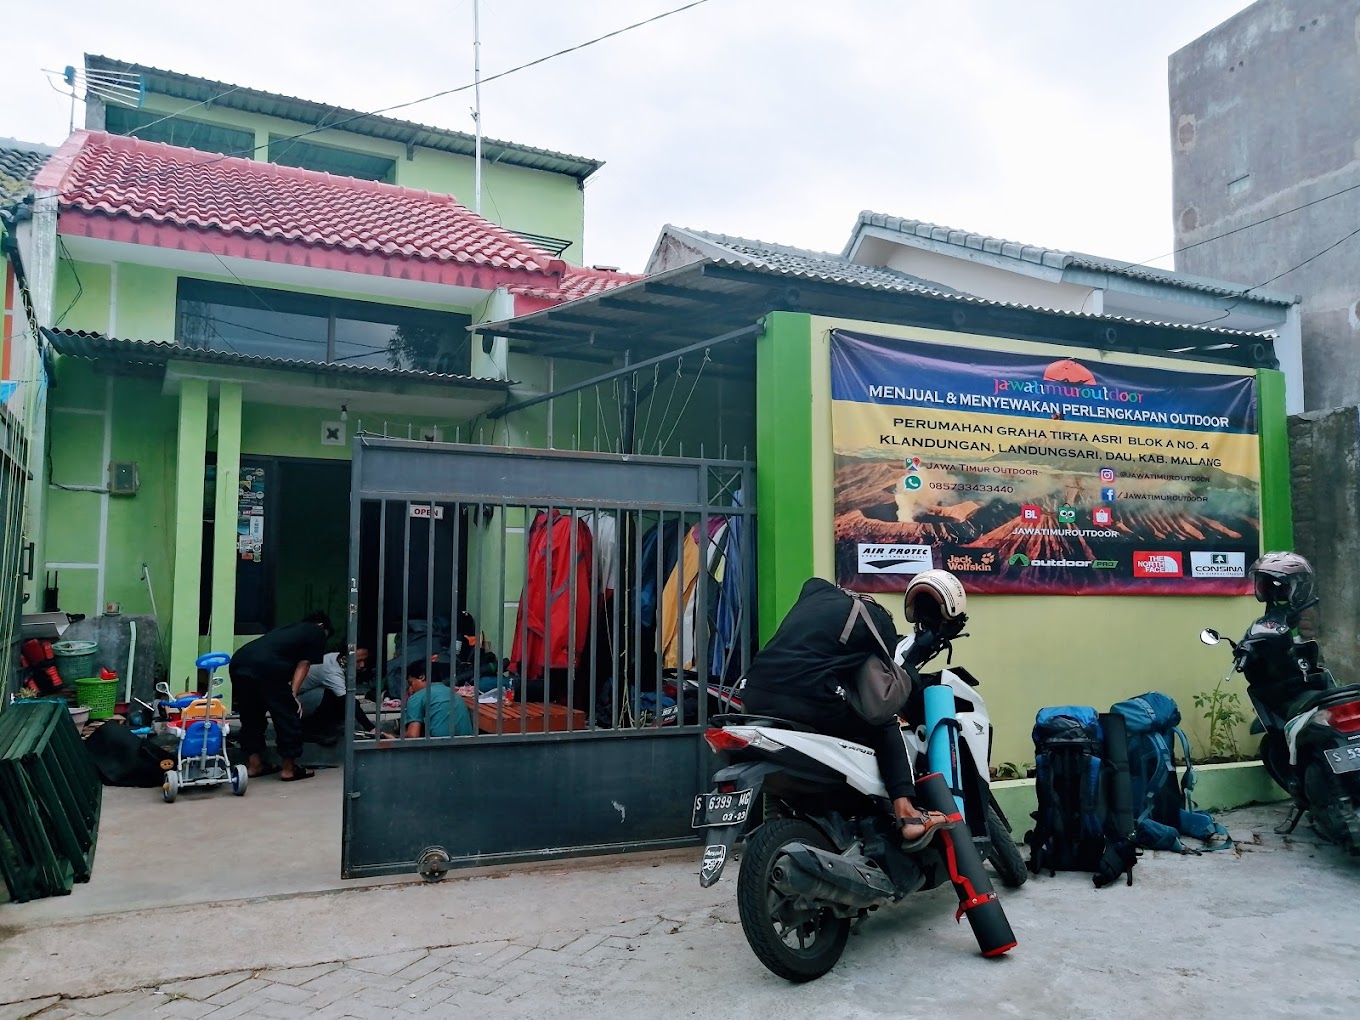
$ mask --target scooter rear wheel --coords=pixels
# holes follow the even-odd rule
[[[827,851],[835,851],[826,837],[812,825],[797,819],[778,819],[763,824],[747,842],[738,879],[738,907],[743,930],[754,953],[771,972],[792,982],[807,982],[823,976],[835,966],[843,952],[848,939],[851,923],[850,918],[839,918],[826,909],[813,912],[795,912],[789,899],[772,886],[772,870],[784,846],[795,841]]]
[[[983,855],[995,870],[1003,885],[1008,888],[1018,888],[1024,884],[1029,874],[1028,868],[1008,829],[994,808],[988,804],[985,814],[985,818],[988,841],[983,850]]]
[[[1360,854],[1360,821],[1354,805],[1345,796],[1338,779],[1328,768],[1315,761],[1308,768],[1305,774],[1304,785],[1308,800],[1308,809],[1315,827],[1324,838],[1340,846],[1351,854]]]

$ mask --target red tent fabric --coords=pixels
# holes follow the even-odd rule
[[[563,669],[576,662],[589,636],[594,596],[592,583],[593,543],[591,532],[585,522],[553,509],[550,515],[540,511],[530,527],[528,553],[528,579],[518,607],[509,669],[528,679],[541,679],[546,669]],[[574,626],[572,616],[574,590]]]

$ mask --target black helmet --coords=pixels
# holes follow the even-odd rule
[[[1251,567],[1250,574],[1254,582],[1254,592],[1257,600],[1270,606],[1287,606],[1291,613],[1297,614],[1317,603],[1316,584],[1312,567],[1302,555],[1290,552],[1270,552],[1258,559]]]

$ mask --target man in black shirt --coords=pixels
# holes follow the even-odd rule
[[[873,748],[907,848],[922,846],[941,830],[951,827],[943,814],[918,810],[913,773],[899,725],[895,721],[875,726],[857,714],[842,695],[868,654],[879,654],[878,645],[863,618],[856,621],[847,641],[840,640],[850,601],[847,593],[823,579],[812,578],[805,582],[798,598],[769,642],[755,656],[746,674],[742,697],[745,712],[798,721],[822,732]],[[889,652],[899,641],[893,618],[886,609],[870,598],[865,606]]]
[[[301,708],[297,695],[311,665],[321,663],[334,628],[325,613],[314,613],[302,622],[278,628],[244,645],[233,657],[229,666],[233,692],[233,705],[241,720],[240,745],[246,755],[248,774],[253,777],[280,772],[282,781],[295,781],[312,777],[315,773],[296,763],[302,752]],[[266,766],[263,757],[266,745],[267,716],[272,719],[281,766]]]

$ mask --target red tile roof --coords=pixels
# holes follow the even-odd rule
[[[184,233],[249,240],[217,253],[295,262],[277,256],[277,242],[351,255],[427,264],[427,270],[403,271],[335,265],[339,268],[454,282],[447,272],[431,276],[429,265],[479,267],[499,271],[492,276],[457,277],[466,286],[514,285],[563,295],[549,300],[567,300],[566,286],[587,288],[585,294],[614,284],[594,271],[575,270],[522,238],[478,216],[450,196],[194,150],[99,132],[76,131],[34,182],[35,189],[55,189],[63,216],[81,234],[169,246]],[[121,233],[91,221],[101,220],[121,223]],[[333,264],[335,260],[308,259],[307,264]],[[128,225],[169,230],[128,230]]]
[[[556,286],[521,285],[509,287],[511,293],[531,300],[558,303],[584,298],[643,278],[642,276],[609,269],[569,267]]]

